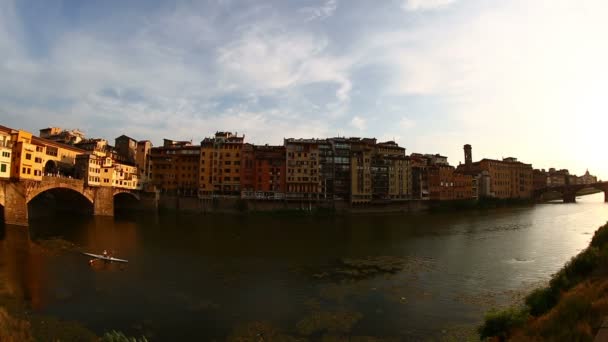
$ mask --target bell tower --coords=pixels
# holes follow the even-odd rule
[[[472,164],[472,147],[470,144],[466,144],[465,146],[464,144],[465,165],[469,168]]]

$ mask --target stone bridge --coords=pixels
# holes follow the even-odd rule
[[[542,188],[535,191],[535,197],[537,200],[541,200],[544,194],[551,192],[557,192],[561,194],[563,199],[564,203],[576,203],[576,197],[578,192],[584,189],[593,188],[604,192],[605,198],[605,202],[608,202],[608,182],[600,182],[602,183],[584,184],[580,184],[559,186]]]
[[[85,185],[83,180],[58,177],[48,177],[44,176],[41,181],[0,181],[0,204],[4,209],[5,224],[28,226],[28,203],[37,196],[46,191],[56,189],[68,189],[76,192],[82,195],[93,207],[93,211],[94,215],[107,216],[114,216],[114,196],[121,193],[126,193],[138,200],[140,199],[138,192],[125,189],[121,189],[110,187],[93,187]]]

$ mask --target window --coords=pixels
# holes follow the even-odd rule
[[[7,168],[6,169],[6,164],[1,164],[0,167],[0,172],[6,172]]]
[[[31,154],[30,153],[26,153],[25,159],[30,160],[31,160]]]
[[[2,156],[4,157],[8,157],[6,158],[10,157],[10,152],[2,152]]]

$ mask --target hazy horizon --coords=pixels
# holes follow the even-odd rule
[[[219,0],[202,3],[158,1],[106,2],[0,0],[0,120],[0,124],[33,132],[49,126],[81,129],[88,136],[111,140],[123,134],[158,144],[165,138],[197,142],[217,131],[235,131],[246,135],[246,141],[258,144],[281,144],[284,137],[305,138],[343,136],[375,137],[380,140],[395,140],[410,153],[441,153],[454,165],[463,160],[462,145],[472,143],[474,160],[512,156],[537,168],[566,168],[580,176],[587,169],[602,179],[608,178],[608,167],[602,135],[608,124],[604,107],[608,78],[608,43],[603,35],[608,31],[607,1],[506,1],[498,3],[479,0],[391,0],[382,2],[337,0],[269,1],[262,2]]]

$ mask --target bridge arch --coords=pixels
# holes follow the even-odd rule
[[[45,192],[56,189],[66,189],[74,191],[80,194],[87,199],[90,204],[94,204],[94,198],[80,186],[72,183],[66,182],[61,183],[45,184],[34,188],[27,192],[26,203],[28,203],[39,195]]]
[[[140,200],[140,198],[139,194],[133,192],[128,190],[119,189],[115,189],[113,195],[113,196],[115,200],[117,196],[124,194],[138,201]]]
[[[28,218],[37,218],[52,217],[56,215],[71,215],[75,214],[88,216],[93,215],[95,210],[94,201],[87,194],[70,187],[62,186],[64,187],[50,187],[41,191],[36,191],[35,195],[28,196],[26,203],[26,210],[28,214]]]
[[[602,182],[600,183],[567,185],[537,189],[535,192],[535,198],[540,201],[545,201],[548,193],[560,193],[564,202],[568,203],[572,203],[576,202],[576,197],[579,196],[589,194],[588,189],[595,189],[604,192],[605,197],[605,202],[608,202],[608,182]]]

